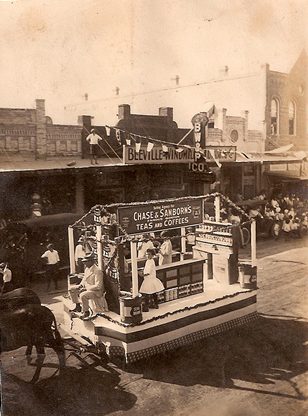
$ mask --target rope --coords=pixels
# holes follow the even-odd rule
[[[113,148],[104,137],[103,139],[105,142],[114,153],[116,156],[121,162],[122,163],[123,163],[122,159],[116,152]]]

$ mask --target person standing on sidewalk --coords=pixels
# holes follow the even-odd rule
[[[1,295],[10,291],[13,290],[12,279],[12,273],[10,269],[8,267],[7,263],[4,262],[0,264],[0,275],[2,275],[3,284],[2,285],[0,293]]]
[[[90,146],[91,164],[98,164],[97,158],[99,145],[99,141],[100,141],[103,139],[96,133],[95,129],[91,129],[91,133],[86,137],[86,141],[88,142]]]
[[[53,244],[51,243],[47,245],[47,250],[41,257],[42,259],[46,259],[46,267],[47,287],[47,291],[49,291],[50,287],[51,280],[53,280],[54,281],[55,289],[58,290],[58,283],[59,263],[60,261],[58,252],[54,248]]]

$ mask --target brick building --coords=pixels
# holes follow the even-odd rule
[[[270,150],[276,147],[293,144],[295,150],[308,150],[307,129],[307,90],[306,92],[308,74],[307,57],[305,51],[303,51],[289,73],[284,73],[271,70],[268,64],[266,67],[266,105],[265,109],[266,137],[265,144],[266,150]]]

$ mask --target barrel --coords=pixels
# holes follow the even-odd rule
[[[241,288],[250,289],[257,289],[257,266],[253,266],[249,263],[240,263],[239,266],[239,278],[240,286]]]
[[[130,296],[124,296],[120,297],[120,312],[121,322],[128,323],[138,323],[142,321],[142,297],[143,296],[139,295],[137,297],[133,298]]]

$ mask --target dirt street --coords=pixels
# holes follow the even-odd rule
[[[82,356],[83,362],[75,356],[68,356],[67,369],[58,371],[57,358],[53,351],[48,351],[39,381],[34,385],[28,383],[35,370],[35,355],[30,366],[26,362],[23,349],[2,355],[3,416],[35,415],[46,416],[101,416],[105,415],[150,416],[228,416],[302,416],[308,411],[305,399],[308,395],[307,362],[308,328],[307,303],[307,289],[308,267],[307,241],[283,242],[261,241],[258,245],[259,258],[258,265],[258,309],[261,317],[253,324],[233,330],[227,333],[137,364],[125,371],[114,364],[102,366],[91,357]],[[50,305],[59,320],[61,319],[59,293],[42,296],[43,301]],[[43,287],[36,286],[42,295]]]

